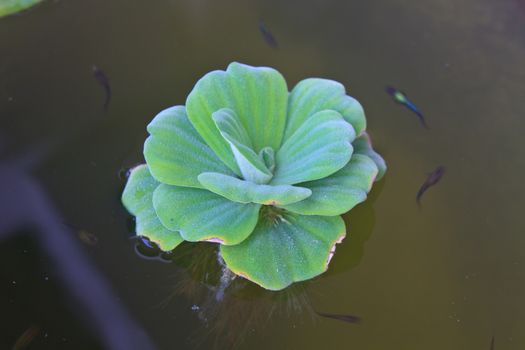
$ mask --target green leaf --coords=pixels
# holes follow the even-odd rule
[[[274,150],[270,147],[266,147],[262,149],[261,149],[259,153],[259,157],[263,160],[265,164],[267,169],[273,174],[273,172],[275,169],[276,164],[275,163],[275,154]]]
[[[153,193],[153,205],[163,225],[172,230],[178,230],[186,241],[208,241],[217,242],[228,245],[240,243],[251,234],[257,222],[260,205],[251,203],[247,204],[236,203],[207,190],[194,188],[173,186],[162,184]]]
[[[363,154],[367,156],[374,161],[379,171],[375,181],[379,181],[384,175],[387,169],[386,163],[382,157],[378,153],[373,150],[371,140],[368,134],[365,131],[360,137],[356,138],[353,142],[354,152],[358,154]]]
[[[0,0],[0,18],[6,16],[22,11],[38,4],[44,0]]]
[[[162,250],[167,251],[171,250],[180,244],[183,240],[179,233],[168,229],[162,225],[153,207],[153,203],[152,199],[154,191],[159,184],[151,175],[146,165],[141,165],[132,169],[122,196],[122,202],[129,212],[136,217],[136,234],[142,236],[146,236],[152,241],[158,244]]]
[[[284,142],[291,137],[298,128],[312,115],[320,111],[329,109],[334,110],[340,113],[348,123],[352,125],[357,135],[360,135],[366,128],[366,120],[363,108],[357,100],[347,95],[343,85],[335,81],[326,79],[314,78],[310,78],[301,81],[294,87],[289,97],[287,123],[285,130]]]
[[[196,177],[201,173],[207,171],[228,174],[234,174],[213,152],[204,142],[187,118],[184,106],[175,106],[162,111],[151,121],[147,128],[150,135],[144,144],[144,156],[152,174],[158,181],[166,184],[202,188]]]
[[[232,201],[243,203],[257,203],[267,205],[283,205],[297,202],[309,197],[312,193],[309,189],[287,185],[262,185],[239,179],[229,176],[217,173],[201,173],[198,178],[202,185],[207,189],[215,193]]]
[[[378,169],[375,163],[368,157],[364,155],[354,153],[349,163],[339,171],[325,178],[309,182],[301,183],[301,187],[309,188],[313,195],[302,201],[287,205],[280,206],[287,210],[304,215],[320,215],[333,216],[342,214],[350,210],[356,205],[364,201],[366,198],[378,173]]]
[[[212,119],[212,114],[216,111],[223,108],[230,108],[237,114],[251,141],[255,152],[259,152],[263,148],[268,146],[276,150],[280,146],[286,120],[286,113],[288,94],[287,85],[281,74],[272,68],[264,67],[254,67],[234,62],[229,65],[226,71],[212,71],[199,80],[188,97],[186,103],[189,119],[206,142],[227,165],[239,175],[235,160],[228,144],[221,136]]]
[[[267,221],[261,220],[251,235],[240,244],[233,246],[221,246],[221,254],[229,269],[235,273],[252,281],[267,289],[274,290],[281,290],[292,283],[308,279],[323,273],[326,269],[335,249],[335,245],[345,237],[345,225],[341,217],[305,216],[289,216],[273,224]]]
[[[330,110],[324,110],[313,115],[302,124],[286,141],[276,155],[276,168],[274,176],[269,184],[294,184],[319,179],[332,174],[346,165],[350,159],[353,149],[351,143],[356,135],[352,126],[345,121],[338,112]]]
[[[252,144],[246,131],[234,111],[228,108],[224,108],[213,113],[212,117],[220,133],[229,144],[231,148],[241,173],[244,179],[259,184],[263,184],[269,182],[273,175],[267,168],[262,158],[253,151]]]

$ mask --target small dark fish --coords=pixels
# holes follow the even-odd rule
[[[349,323],[359,323],[361,322],[361,318],[357,316],[351,315],[333,314],[321,313],[316,311],[316,313],[320,316],[346,322]]]
[[[92,233],[89,232],[84,230],[81,230],[77,232],[77,235],[80,240],[87,245],[91,246],[95,246],[98,242],[98,237]]]
[[[278,47],[278,44],[275,38],[271,32],[267,27],[265,23],[261,20],[259,23],[259,29],[266,43],[271,47],[275,49],[279,48]]]
[[[492,338],[491,343],[490,350],[494,350],[494,347],[495,339],[493,335]]]
[[[108,77],[107,76],[100,68],[93,64],[92,69],[93,75],[95,78],[104,89],[105,93],[104,110],[107,111],[111,98],[111,89]]]
[[[422,113],[416,105],[408,99],[407,95],[401,91],[391,86],[386,86],[385,90],[393,99],[396,102],[404,106],[417,115],[419,120],[423,127],[428,129],[425,119]]]
[[[417,204],[420,205],[420,201],[421,197],[425,192],[426,190],[440,181],[445,172],[445,168],[442,166],[438,166],[434,171],[430,173],[425,181],[418,191],[416,197]]]
[[[37,325],[33,325],[27,329],[17,340],[14,345],[13,344],[12,350],[22,350],[27,348],[34,339],[36,337],[40,334],[40,327],[36,326]]]

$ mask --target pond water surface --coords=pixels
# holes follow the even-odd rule
[[[169,0],[49,1],[21,14],[0,19],[0,159],[24,159],[28,171],[43,185],[68,227],[97,235],[98,243],[81,246],[126,307],[159,349],[231,348],[233,343],[241,349],[488,349],[494,336],[496,350],[525,349],[525,188],[523,181],[525,170],[525,2],[520,0],[466,0],[242,1]],[[346,215],[348,237],[338,248],[328,273],[279,294],[265,293],[252,286],[228,287],[222,300],[213,296],[218,278],[210,277],[210,286],[200,284],[206,266],[214,265],[213,253],[181,248],[187,255],[169,263],[139,258],[130,239],[129,218],[118,199],[125,183],[119,176],[120,171],[142,162],[142,145],[146,136],[145,126],[158,111],[183,102],[196,80],[209,70],[225,68],[230,61],[276,67],[286,78],[290,87],[303,78],[315,76],[338,80],[364,105],[374,145],[390,166],[384,179],[374,187],[369,199]],[[0,243],[0,349],[9,348],[32,323],[42,329],[28,349],[98,349],[101,345],[97,335],[90,332],[73,304],[66,302],[53,269],[30,235],[22,235]],[[424,112],[430,129],[423,129],[413,114],[393,102],[383,89],[390,83],[404,91]],[[416,204],[415,195],[428,173],[441,164],[447,168],[443,179],[423,196],[421,208]],[[103,111],[104,92],[91,73],[94,64],[108,75],[113,93],[108,112]],[[360,315],[360,325],[315,316],[313,311]],[[278,41],[277,50],[267,45],[257,27],[262,19]],[[189,256],[207,256],[199,268]]]

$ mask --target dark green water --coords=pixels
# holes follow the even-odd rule
[[[121,300],[161,349],[209,348],[216,341],[224,349],[231,334],[245,337],[240,349],[489,349],[492,336],[497,350],[525,348],[525,215],[525,188],[523,181],[525,170],[525,69],[525,2],[520,0],[417,1],[413,0],[305,1],[124,1],[49,1],[21,15],[0,19],[0,130],[5,158],[48,147],[31,172],[47,190],[68,224],[97,234],[100,243],[83,248],[111,284]],[[317,76],[338,80],[364,105],[375,146],[390,166],[385,179],[375,187],[369,200],[345,216],[349,236],[338,249],[328,273],[289,292],[282,302],[254,290],[231,305],[209,307],[215,321],[206,325],[190,307],[204,299],[189,285],[183,264],[166,264],[137,257],[126,226],[127,215],[118,201],[124,183],[117,176],[120,169],[142,162],[141,148],[146,135],[145,126],[160,109],[182,103],[198,78],[211,69],[223,69],[233,61],[275,67],[285,76],[290,87],[303,78]],[[94,349],[96,340],[71,313],[75,305],[63,305],[58,287],[42,282],[42,274],[53,274],[29,239],[0,243],[1,346],[9,347],[40,313],[50,334],[35,340],[32,349]],[[423,130],[414,115],[392,102],[383,89],[389,83],[405,91],[424,111],[431,130]],[[414,196],[427,174],[440,164],[448,169],[441,182],[425,194],[419,210]],[[102,112],[103,92],[90,72],[93,63],[102,68],[110,78],[113,96],[108,113]],[[321,311],[356,314],[364,318],[360,326],[311,316],[311,308]],[[267,46],[256,27],[262,18],[280,43],[278,51]],[[242,322],[246,317],[263,318],[276,304],[284,312],[274,312],[268,322]],[[188,288],[169,299],[182,282]],[[213,332],[222,323],[229,332]]]

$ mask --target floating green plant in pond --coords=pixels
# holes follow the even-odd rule
[[[269,290],[282,289],[294,282],[309,279],[326,271],[336,246],[346,235],[344,220],[339,216],[365,200],[373,182],[381,177],[386,169],[384,161],[373,149],[365,131],[366,121],[362,107],[355,99],[347,95],[343,86],[332,80],[314,78],[302,80],[289,93],[284,78],[275,69],[231,63],[225,71],[212,71],[198,81],[186,100],[186,106],[175,106],[160,112],[146,128],[150,135],[143,146],[146,164],[133,169],[122,197],[124,205],[136,218],[136,232],[159,244],[162,250],[171,250],[183,241],[203,241],[220,243],[220,253],[229,269]]]
[[[22,11],[39,3],[44,0],[0,0],[0,18],[9,15]]]

